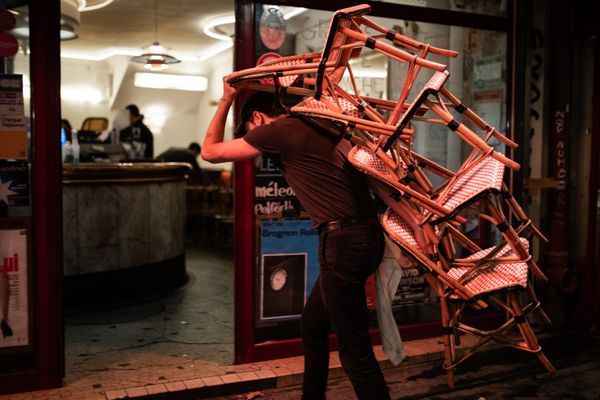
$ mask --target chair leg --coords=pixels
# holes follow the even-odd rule
[[[528,282],[527,289],[527,291],[530,301],[538,306],[536,307],[535,311],[537,312],[538,316],[543,323],[547,326],[550,326],[552,323],[550,319],[539,304],[539,301],[536,294],[532,284],[532,282]]]
[[[538,343],[536,337],[524,316],[520,305],[515,295],[516,294],[508,294],[510,306],[514,314],[514,318],[521,333],[530,351],[536,353],[539,359],[549,373],[554,374],[556,370],[552,364],[544,354],[541,349],[541,347]]]
[[[441,310],[444,352],[444,367],[447,373],[447,380],[450,388],[455,388],[454,367],[454,348],[453,344],[454,336],[454,331],[450,324],[450,313],[447,300],[445,296],[440,296],[440,306]]]
[[[446,371],[448,384],[450,388],[455,388],[454,369],[453,365],[454,363],[454,349],[452,340],[453,338],[453,330],[450,326],[451,317],[450,317],[449,304],[444,294],[444,291],[440,283],[434,277],[429,274],[425,274],[424,276],[430,286],[434,291],[440,301],[440,305],[442,324],[442,334],[444,349],[444,361],[443,366]]]

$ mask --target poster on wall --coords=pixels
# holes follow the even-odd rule
[[[24,114],[23,91],[23,84],[22,75],[2,74],[0,76],[0,158],[11,159],[27,159],[28,151],[27,124],[27,120]]]
[[[29,319],[27,261],[27,231],[22,229],[1,229],[0,234],[0,349],[18,346],[24,346],[29,344]]]
[[[402,269],[403,274],[392,302],[392,306],[393,308],[409,304],[425,303],[429,301],[430,293],[430,288],[427,284],[423,275],[415,268],[410,269]]]
[[[286,217],[298,217],[303,209],[296,197],[295,193],[284,178],[278,164],[275,156],[263,155],[255,158],[255,215]]]
[[[260,261],[258,283],[259,281],[259,322],[298,319],[308,296],[314,285],[319,273],[318,250],[318,236],[311,224],[311,220],[295,220],[261,221],[259,230],[260,242]]]
[[[25,161],[9,160],[0,160],[0,217],[13,216],[23,216],[29,214],[29,192],[28,163]]]

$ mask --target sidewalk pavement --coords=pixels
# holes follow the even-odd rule
[[[127,385],[127,376],[133,371],[122,371],[123,379],[117,379],[122,387],[110,389],[98,384],[90,384],[99,380],[93,373],[83,378],[68,384],[62,388],[57,389],[0,396],[0,400],[32,400],[36,399],[53,400],[104,400],[127,399],[175,399],[179,400],[207,398],[237,393],[242,393],[273,388],[282,388],[295,386],[302,382],[303,356],[238,365],[223,365],[205,369],[181,368],[166,364],[163,375],[157,376],[155,367],[155,378],[147,377],[144,384],[135,383],[135,379],[129,379],[133,384]],[[441,363],[443,358],[443,347],[440,337],[410,341],[405,343],[406,358],[400,365],[405,366],[423,363]],[[345,376],[340,363],[338,355],[334,351],[330,363],[330,379],[336,379]],[[380,346],[374,346],[375,354],[383,369],[392,367]],[[469,345],[473,340],[465,339],[463,345]]]

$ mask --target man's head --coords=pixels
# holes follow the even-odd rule
[[[139,109],[136,105],[132,104],[131,104],[126,107],[126,108],[129,112],[130,124],[132,124],[139,120],[139,119],[143,119],[143,117],[140,113]]]
[[[241,137],[256,127],[270,122],[283,116],[287,115],[287,110],[282,104],[279,98],[273,94],[265,92],[255,92],[247,98],[242,106],[241,113],[241,121],[235,130],[234,137]]]
[[[201,146],[196,142],[193,142],[189,144],[188,149],[196,158],[200,153],[201,151]]]

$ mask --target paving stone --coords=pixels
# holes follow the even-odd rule
[[[237,374],[239,377],[241,381],[251,381],[259,379],[256,373],[252,372],[241,372]]]
[[[106,392],[106,396],[107,400],[112,400],[125,399],[127,398],[127,394],[125,390],[124,390],[118,389],[120,390],[114,390],[108,391]]]
[[[127,395],[130,397],[140,397],[148,395],[148,393],[145,387],[133,387],[135,388],[130,388],[126,389]]]
[[[153,384],[155,385],[151,385],[145,386],[145,387],[149,395],[150,394],[157,394],[169,392],[164,384]]]
[[[169,382],[165,384],[166,387],[169,392],[174,392],[183,391],[187,389],[184,383],[182,382]]]
[[[276,376],[272,371],[268,369],[263,369],[265,370],[258,370],[254,372],[257,376],[260,379],[271,378],[275,378]]]
[[[195,389],[200,388],[206,386],[206,385],[202,379],[198,378],[195,378],[197,379],[186,380],[183,382],[188,389]]]
[[[242,381],[241,380],[240,378],[237,374],[233,373],[232,374],[228,374],[220,376],[220,377],[224,384],[229,384]]]
[[[211,376],[209,377],[203,377],[202,379],[204,382],[206,386],[218,386],[223,384],[223,382],[219,376]]]

